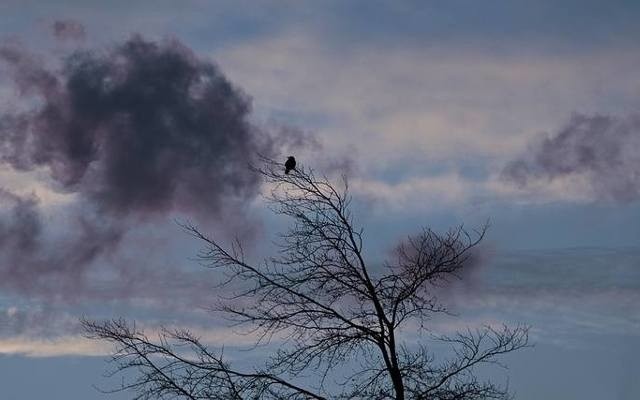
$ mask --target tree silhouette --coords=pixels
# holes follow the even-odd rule
[[[114,373],[135,369],[135,378],[116,390],[134,389],[137,399],[170,398],[237,400],[252,399],[306,400],[311,399],[501,399],[509,397],[507,388],[476,378],[477,367],[483,364],[496,364],[498,356],[528,346],[527,326],[469,329],[451,336],[441,336],[427,332],[426,338],[416,345],[403,340],[403,333],[427,329],[430,318],[439,313],[451,315],[435,294],[435,289],[457,278],[470,263],[473,250],[484,237],[486,226],[472,233],[459,226],[441,235],[427,228],[398,247],[393,261],[380,268],[373,268],[367,261],[364,251],[363,229],[357,227],[350,210],[351,199],[346,179],[337,185],[301,166],[284,175],[282,165],[266,158],[263,167],[255,169],[272,186],[271,194],[267,198],[273,211],[294,220],[290,228],[279,236],[277,255],[257,264],[248,260],[239,241],[227,247],[190,225],[183,227],[206,245],[198,257],[211,268],[223,270],[228,278],[223,285],[239,283],[244,287],[229,301],[221,301],[220,310],[239,324],[245,324],[260,335],[259,342],[283,341],[261,367],[246,371],[237,369],[224,359],[222,351],[210,349],[187,330],[163,330],[156,341],[123,319],[99,322],[82,320],[88,337],[110,341],[116,345],[112,359],[116,367]],[[352,372],[337,384],[327,384],[327,379],[341,367]],[[434,348],[450,348],[446,356],[436,357]]]

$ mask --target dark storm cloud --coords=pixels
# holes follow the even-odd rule
[[[65,57],[57,67],[47,66],[46,58],[31,54],[18,45],[0,45],[0,60],[11,74],[20,98],[0,116],[0,161],[16,170],[27,171],[36,169],[48,171],[56,191],[75,194],[81,202],[71,213],[69,232],[43,232],[43,222],[36,198],[24,199],[3,191],[7,214],[0,223],[0,286],[25,293],[54,291],[56,296],[78,295],[90,286],[87,277],[96,261],[113,252],[136,221],[164,220],[174,211],[197,218],[220,219],[238,225],[243,222],[248,233],[254,225],[244,213],[247,205],[258,193],[261,181],[248,167],[259,154],[270,156],[313,143],[309,136],[290,128],[268,129],[250,123],[251,99],[225,78],[215,64],[199,57],[177,40],[155,42],[134,36],[108,49],[77,50]],[[113,265],[110,272],[120,275],[119,285],[137,272]],[[154,287],[161,286],[157,280],[181,278],[156,275],[145,275],[145,283]]]
[[[610,116],[590,116],[577,114],[573,116],[567,125],[555,135],[549,136],[531,148],[530,153],[509,163],[502,171],[502,178],[524,188],[533,179],[545,178],[549,180],[574,174],[585,174],[597,198],[625,202],[640,200],[640,117],[636,116],[621,118]]]
[[[51,25],[51,29],[53,34],[57,39],[64,40],[81,40],[85,38],[86,34],[86,30],[84,25],[78,21],[72,20],[55,20]]]
[[[190,50],[176,41],[157,43],[135,37],[108,51],[77,51],[67,58],[61,73],[47,70],[17,49],[3,48],[0,56],[14,67],[15,80],[23,93],[37,95],[43,104],[34,112],[6,115],[2,138],[2,159],[16,168],[25,170],[41,166],[49,166],[53,179],[66,191],[79,192],[91,198],[105,211],[115,213],[205,210],[209,213],[219,212],[228,201],[253,198],[259,188],[258,178],[246,167],[256,153],[271,154],[274,138],[248,122],[251,105],[249,97],[229,82],[214,64],[197,58]],[[287,132],[286,139],[291,142],[291,132]]]

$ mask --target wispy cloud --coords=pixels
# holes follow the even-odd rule
[[[70,19],[66,19],[64,20],[58,20],[54,21],[51,25],[52,32],[54,36],[58,39],[63,40],[83,40],[86,36],[86,29],[84,25],[80,22],[76,20]]]
[[[416,163],[443,164],[471,156],[489,158],[497,164],[511,157],[539,132],[551,129],[575,110],[614,112],[616,107],[626,111],[633,105],[635,86],[629,84],[628,76],[638,76],[633,66],[640,60],[636,54],[617,48],[600,49],[591,54],[537,54],[533,56],[523,49],[507,51],[498,55],[485,47],[465,47],[462,52],[445,44],[428,46],[413,42],[381,47],[371,43],[325,42],[307,31],[285,31],[277,35],[238,43],[217,53],[221,65],[235,81],[240,82],[254,94],[258,112],[284,114],[318,130],[329,149],[338,149],[350,144],[366,149],[358,158],[366,171],[377,171],[411,160]],[[596,93],[607,92],[607,102]]]
[[[618,202],[630,202],[640,199],[640,117],[636,116],[625,118],[599,115],[591,116],[577,114],[572,117],[568,124],[556,133],[548,136],[538,143],[532,145],[529,153],[510,162],[502,171],[503,179],[521,188],[543,181],[552,183],[561,179],[581,182],[590,193],[593,199],[612,200]]]
[[[92,356],[105,355],[109,354],[111,349],[103,343],[88,339],[81,336],[71,336],[52,339],[31,339],[19,337],[13,338],[0,338],[0,354],[11,355],[21,355],[31,357],[81,356]]]

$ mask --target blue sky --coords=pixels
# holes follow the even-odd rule
[[[519,399],[638,399],[640,386],[632,371],[640,349],[640,159],[640,69],[640,3],[632,1],[476,1],[422,2],[198,1],[174,2],[4,1],[0,5],[0,41],[21,46],[55,69],[60,56],[78,48],[100,52],[138,33],[153,41],[177,39],[202,59],[214,62],[225,76],[251,98],[251,122],[266,129],[292,127],[314,137],[317,144],[297,150],[297,160],[331,174],[348,173],[357,217],[364,227],[372,263],[380,263],[395,243],[426,225],[440,231],[458,223],[474,226],[490,219],[485,265],[469,281],[458,284],[450,299],[462,316],[458,322],[438,321],[439,329],[491,321],[530,323],[535,347],[507,357],[510,370],[487,372],[501,381],[506,378]],[[0,383],[7,399],[65,398],[70,399],[128,398],[98,393],[91,384],[103,385],[105,347],[80,338],[77,317],[132,317],[151,329],[160,324],[189,326],[210,340],[243,347],[247,340],[201,309],[216,297],[211,289],[218,278],[189,259],[199,247],[172,222],[175,217],[201,218],[181,211],[130,222],[125,239],[108,256],[98,258],[78,281],[61,275],[29,287],[0,286]],[[70,215],[90,207],[83,195],[59,189],[44,168],[20,173],[8,163],[0,165],[0,187],[19,196],[37,195],[45,223],[45,235],[56,247],[75,234]],[[258,196],[244,209],[255,225],[253,255],[264,255],[270,246],[260,245],[287,223],[269,214]],[[2,113],[21,105],[14,80],[2,69],[0,88]],[[233,222],[233,216],[203,219],[207,230],[231,237],[229,226],[243,232],[245,221]],[[52,37],[54,21],[73,21],[84,26],[84,34],[63,40]],[[517,161],[526,166],[524,182],[508,179],[507,166]],[[12,205],[2,198],[3,218]],[[606,117],[606,124],[597,124],[596,116]],[[585,116],[581,126],[575,116]]]

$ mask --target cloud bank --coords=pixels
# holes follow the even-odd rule
[[[581,179],[587,182],[595,200],[611,200],[625,203],[640,200],[640,117],[632,116],[624,118],[600,115],[591,116],[575,114],[565,127],[553,135],[548,136],[538,143],[532,146],[529,153],[508,163],[502,171],[502,179],[522,188],[526,187],[533,181],[543,179],[549,182],[568,178]]]
[[[257,192],[260,181],[247,167],[257,153],[271,154],[276,138],[252,125],[248,120],[251,104],[249,97],[227,80],[214,64],[198,57],[178,41],[155,43],[136,36],[106,51],[76,51],[65,60],[62,71],[48,70],[20,49],[4,47],[0,51],[0,57],[11,66],[15,81],[22,94],[36,97],[42,104],[38,109],[3,115],[0,158],[20,171],[46,166],[62,190],[81,193],[95,202],[102,211],[119,214],[135,212],[162,212],[173,209],[219,211],[231,200],[251,199]]]
[[[68,234],[55,233],[54,238],[43,232],[43,220],[37,196],[20,197],[3,188],[0,194],[8,212],[0,220],[0,286],[28,293],[50,290],[66,293],[80,291],[92,263],[117,249],[127,231],[138,222],[166,220],[171,213],[181,213],[197,219],[243,221],[250,229],[256,223],[244,215],[248,205],[259,194],[260,180],[248,167],[259,154],[275,157],[281,150],[305,146],[307,137],[294,128],[273,129],[260,127],[250,121],[252,105],[250,97],[229,81],[214,63],[197,55],[178,40],[151,41],[136,35],[109,48],[76,50],[64,57],[57,67],[48,66],[46,57],[32,54],[17,44],[0,45],[0,67],[6,67],[17,90],[19,106],[6,107],[0,114],[0,162],[18,171],[46,170],[56,191],[75,195],[79,200],[69,220]],[[65,35],[82,31],[77,25],[59,21],[54,26],[54,34]]]

